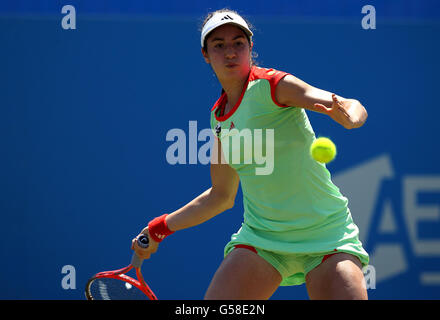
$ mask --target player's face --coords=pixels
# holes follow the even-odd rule
[[[203,52],[204,57],[206,62],[211,64],[214,71],[219,79],[224,79],[232,77],[246,77],[249,72],[251,63],[251,52],[252,46],[250,45],[244,32],[241,28],[230,24],[226,24],[215,29],[209,36],[207,40],[206,51]]]

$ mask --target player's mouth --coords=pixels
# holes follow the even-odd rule
[[[239,66],[239,64],[235,63],[230,63],[226,64],[226,67],[229,68],[234,68]]]

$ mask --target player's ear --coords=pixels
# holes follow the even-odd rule
[[[201,51],[206,63],[209,64],[210,64],[210,60],[208,55],[205,49],[203,48],[201,48]]]

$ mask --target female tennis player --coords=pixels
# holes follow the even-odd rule
[[[224,253],[225,257],[215,274],[205,294],[205,299],[269,299],[279,286],[299,285],[305,282],[310,299],[368,299],[362,268],[368,264],[369,257],[358,238],[358,228],[353,222],[347,200],[332,182],[326,166],[311,159],[309,147],[316,138],[305,111],[309,110],[325,114],[345,128],[349,129],[361,127],[367,118],[367,112],[360,102],[354,99],[348,99],[314,87],[285,72],[255,66],[252,61],[253,35],[248,23],[235,11],[222,9],[208,15],[201,31],[201,43],[203,58],[213,69],[224,91],[211,110],[211,126],[216,135],[212,156],[211,169],[212,187],[177,211],[153,219],[141,233],[149,235],[151,246],[147,249],[140,248],[133,238],[132,247],[141,258],[148,259],[165,237],[176,231],[198,225],[233,207],[240,181],[242,186],[244,210],[244,222],[225,247]],[[232,129],[273,129],[274,135],[273,147],[274,159],[273,170],[268,174],[256,174],[257,163],[232,163],[225,159],[224,141],[229,138]]]

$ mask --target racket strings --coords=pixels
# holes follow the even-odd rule
[[[148,300],[148,297],[139,289],[135,286],[125,281],[120,279],[108,278],[97,278],[91,282],[88,288],[89,294],[93,300]]]

